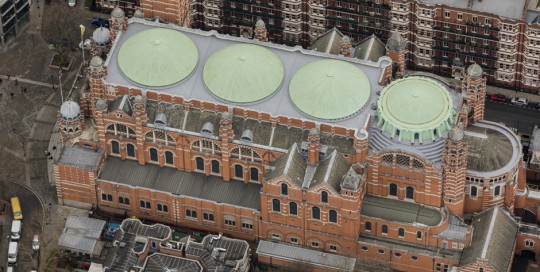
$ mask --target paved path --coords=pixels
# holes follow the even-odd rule
[[[50,83],[48,83],[32,80],[20,77],[15,77],[11,76],[9,80],[7,75],[0,75],[0,79],[2,79],[4,84],[14,83],[16,79],[20,83],[24,83],[41,86],[48,87],[50,88],[54,86]]]

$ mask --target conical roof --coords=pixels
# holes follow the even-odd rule
[[[141,31],[127,39],[120,47],[118,55],[118,65],[123,75],[133,83],[144,86],[157,88],[162,87],[167,87],[179,83],[190,75],[196,67],[198,60],[198,52],[197,48],[191,39],[184,34],[175,30],[163,28],[152,29]]]
[[[347,118],[359,112],[366,104],[370,96],[370,82],[366,75],[357,67],[347,62],[336,60],[322,60],[303,65],[293,76],[290,82],[289,89],[289,95],[293,103],[300,111],[309,116],[314,118],[326,120],[337,120]]]
[[[60,111],[61,116],[65,119],[73,119],[78,117],[80,113],[80,109],[79,105],[75,102],[70,100],[64,102],[61,106]]]
[[[453,126],[451,130],[449,131],[448,136],[449,139],[456,142],[463,140],[464,134],[463,130],[457,126]]]
[[[253,103],[264,99],[270,96],[280,87],[284,77],[284,68],[282,62],[276,55],[267,49],[261,46],[250,44],[237,44],[223,48],[216,52],[206,61],[203,72],[203,79],[205,84],[211,93],[218,98],[233,103]]]
[[[481,77],[483,73],[483,70],[480,65],[479,65],[475,63],[471,65],[467,68],[467,74],[472,77],[475,78]]]

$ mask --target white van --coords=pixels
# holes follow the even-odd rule
[[[17,262],[18,248],[18,242],[11,242],[9,243],[8,254],[8,264],[13,264]]]
[[[21,231],[22,225],[22,221],[18,220],[14,220],[12,221],[11,234],[11,240],[16,241],[18,241],[20,238]]]
[[[14,272],[15,271],[13,266],[8,266],[7,268],[7,272]]]

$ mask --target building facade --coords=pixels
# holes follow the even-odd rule
[[[30,1],[20,0],[4,0],[0,2],[0,46],[4,47],[7,43],[15,37],[29,21]]]
[[[274,44],[265,41],[264,24],[258,24],[259,41],[131,18],[119,17],[116,10],[110,34],[117,37],[105,61],[95,55],[90,62],[87,89],[81,95],[79,114],[72,105],[60,115],[59,120],[85,122],[83,133],[70,136],[54,169],[59,204],[96,209],[120,216],[134,216],[182,227],[217,233],[254,241],[268,240],[284,245],[341,255],[355,259],[384,261],[393,269],[408,271],[479,271],[506,271],[511,265],[514,253],[524,250],[520,243],[538,244],[533,231],[525,231],[521,222],[516,222],[513,215],[538,217],[538,193],[527,187],[520,140],[512,131],[499,124],[483,120],[486,79],[480,66],[473,63],[464,70],[461,91],[434,77],[412,75],[401,79],[392,79],[393,62],[398,70],[406,50],[405,41],[396,33],[388,40],[386,54],[374,61],[368,57],[360,59],[353,56],[366,52],[356,48],[350,57]],[[288,263],[281,250],[260,247],[266,259]],[[336,50],[349,51],[348,40],[341,38]],[[366,44],[377,44],[376,40],[368,40]],[[526,225],[534,231],[538,226]]]

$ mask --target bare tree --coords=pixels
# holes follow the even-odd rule
[[[42,28],[42,36],[45,41],[51,45],[50,48],[55,51],[58,55],[56,64],[63,67],[69,63],[69,50],[74,44],[78,44],[80,38],[80,34],[78,26],[76,23],[78,21],[77,14],[73,9],[70,9],[66,2],[62,0],[51,0],[49,4],[46,5],[43,17]]]

